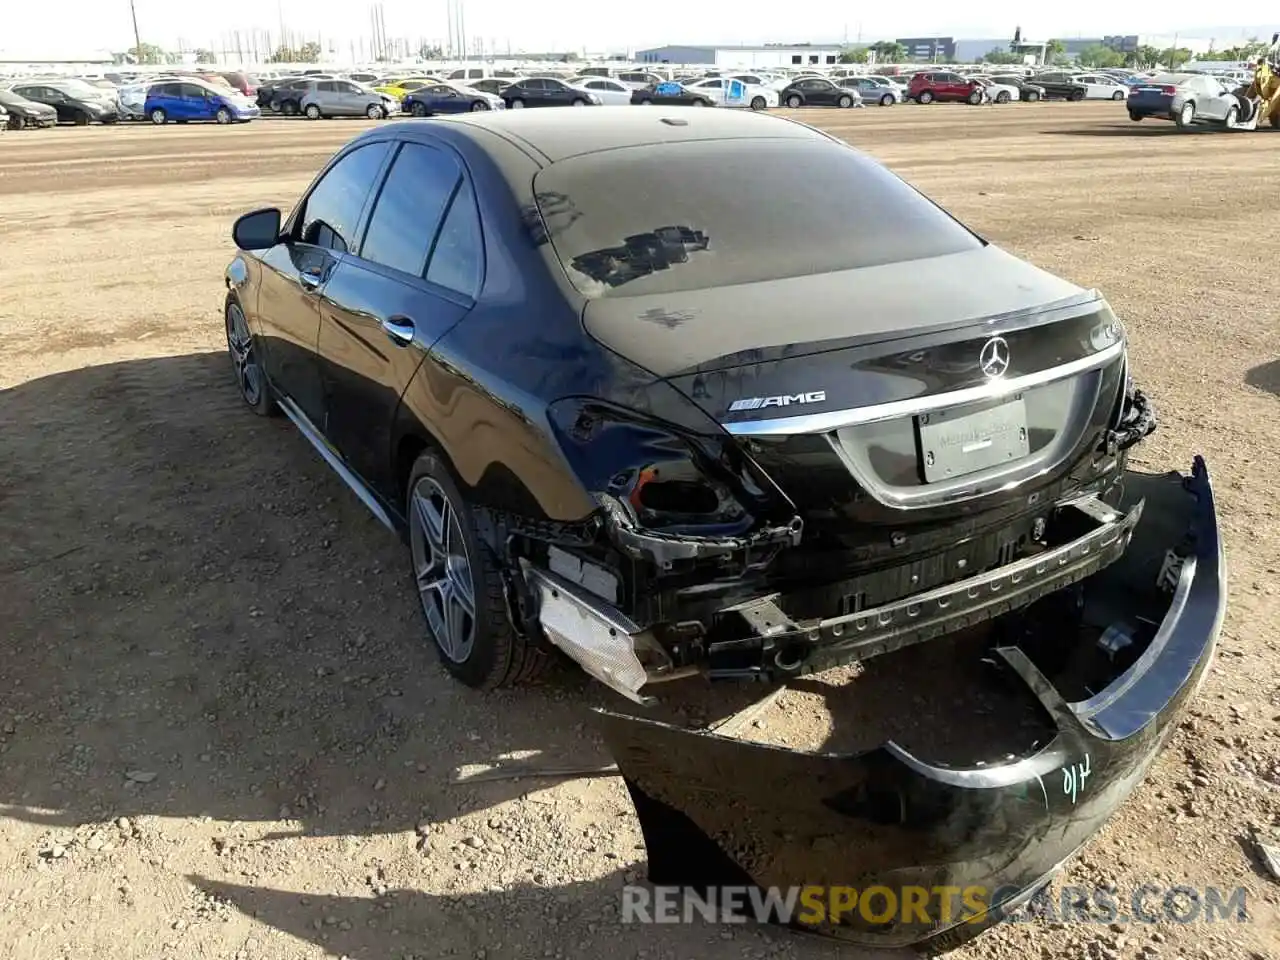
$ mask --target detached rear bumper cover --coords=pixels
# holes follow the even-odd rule
[[[1212,492],[1204,463],[1198,457],[1184,487],[1195,498],[1191,521],[1194,549],[1182,566],[1167,614],[1148,648],[1130,668],[1090,700],[1068,704],[1018,647],[1000,649],[1002,660],[1028,687],[1055,723],[1058,732],[1040,752],[1011,763],[967,770],[925,764],[891,742],[868,752],[847,756],[801,753],[601,711],[605,738],[632,795],[645,838],[653,884],[699,888],[718,885],[891,887],[984,887],[988,912],[975,918],[942,917],[931,900],[928,922],[805,927],[828,936],[884,946],[960,941],[1001,919],[1002,911],[1042,885],[1104,822],[1142,778],[1185,702],[1196,693],[1211,659],[1225,607],[1224,567]]]

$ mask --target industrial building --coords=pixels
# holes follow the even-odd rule
[[[642,63],[662,63],[738,67],[761,69],[816,66],[823,67],[836,64],[844,47],[840,44],[778,44],[746,45],[670,45],[636,51],[636,61]]]
[[[927,37],[923,38],[899,38],[895,41],[903,47],[909,60],[929,62],[945,62],[956,59],[957,41],[952,37]]]

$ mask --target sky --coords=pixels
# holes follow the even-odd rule
[[[598,52],[680,43],[832,42],[933,35],[983,39],[1010,36],[1020,24],[1025,38],[1043,38],[1138,33],[1171,34],[1203,20],[1204,6],[1183,0],[1172,0],[1157,7],[1111,0],[1078,0],[1071,4],[1040,4],[1030,17],[1022,0],[989,0],[976,4],[920,0],[911,4],[857,3],[817,0],[790,7],[784,18],[777,3],[752,0],[731,5],[715,0],[677,4],[679,16],[652,15],[630,3],[613,4],[592,0],[548,0],[533,4],[516,0],[465,0],[466,31],[471,49],[481,41],[485,50],[584,50]],[[353,41],[370,36],[370,0],[262,0],[208,5],[158,0],[134,0],[142,41],[171,49],[209,46],[239,30],[243,36],[254,29],[278,35],[281,25],[346,55]],[[0,50],[42,52],[52,58],[89,50],[124,50],[134,44],[129,0],[64,0],[56,6],[56,24],[50,24],[53,9],[38,3],[9,4]],[[446,0],[381,0],[387,36],[442,42],[448,37]],[[1249,34],[1238,28],[1231,37],[1221,30],[1226,44]]]

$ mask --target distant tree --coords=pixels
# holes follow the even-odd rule
[[[1116,51],[1099,44],[1094,44],[1086,47],[1080,51],[1078,59],[1081,65],[1087,67],[1118,67],[1124,64],[1124,56]]]
[[[856,48],[848,48],[841,52],[838,59],[841,64],[862,64],[867,62],[869,57],[869,50],[865,47],[858,47]]]
[[[423,44],[419,49],[418,56],[424,60],[440,60],[444,59],[444,52],[440,46]]]
[[[215,64],[218,60],[212,51],[205,48],[198,48],[195,52],[195,61],[199,64]]]
[[[143,43],[132,50],[134,62],[140,64],[161,64],[170,62],[170,58],[162,48],[157,45],[148,43]]]
[[[1065,45],[1060,39],[1049,39],[1045,46],[1044,58],[1046,62],[1051,64],[1062,63],[1067,57]]]
[[[276,49],[268,58],[268,61],[280,63],[292,63],[297,61],[297,52],[289,46],[281,44]]]
[[[297,52],[297,61],[307,63],[317,63],[321,59],[322,51],[320,44],[314,41],[308,41],[302,45]]]
[[[993,64],[1019,64],[1023,62],[1023,55],[1019,53],[1015,53],[997,48],[993,48],[992,50],[982,56],[981,61]]]
[[[904,61],[907,59],[907,52],[903,45],[895,41],[886,40],[877,42],[869,46],[870,51],[875,53],[878,61],[892,63]]]
[[[1160,62],[1170,69],[1175,69],[1191,59],[1193,55],[1189,49],[1175,47],[1161,51],[1160,56]]]

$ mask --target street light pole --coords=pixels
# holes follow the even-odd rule
[[[133,28],[135,36],[135,56],[137,63],[141,64],[142,59],[141,48],[141,44],[134,0],[130,0],[130,5]]]

